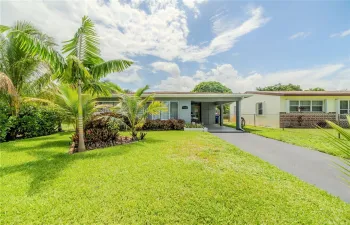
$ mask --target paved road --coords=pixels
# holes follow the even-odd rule
[[[283,170],[292,174],[309,183],[313,184],[322,189],[327,191],[332,194],[339,197],[346,202],[350,202],[350,189],[339,176],[343,176],[334,165],[334,162],[341,163],[341,161],[336,157],[316,151],[274,140],[248,133],[239,133],[235,134],[229,133],[212,133],[216,136],[233,144],[241,149],[259,157],[264,160],[278,167]]]

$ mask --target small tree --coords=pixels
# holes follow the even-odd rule
[[[144,97],[141,95],[150,88],[147,84],[145,87],[137,90],[134,94],[130,94],[124,93],[120,94],[120,101],[118,105],[112,109],[115,113],[120,115],[126,118],[126,122],[122,121],[126,127],[130,129],[133,140],[138,140],[138,133],[144,124],[149,114],[150,115],[157,115],[161,112],[165,112],[168,110],[166,106],[162,102],[158,101],[154,101],[154,93]],[[140,139],[144,138],[144,134],[141,134]]]

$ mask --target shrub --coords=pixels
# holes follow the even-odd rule
[[[158,120],[151,120],[147,119],[144,124],[142,128],[142,130],[183,130],[185,123],[185,121],[180,119],[178,120],[174,119],[164,120],[156,119]]]
[[[9,107],[5,104],[1,104],[0,102],[0,142],[3,142],[7,140],[8,127],[9,119],[11,115],[11,113]]]
[[[8,109],[0,109],[0,117],[1,131],[0,142],[13,140],[17,138],[28,138],[47,135],[54,133],[58,131],[58,127],[61,121],[61,116],[56,110],[46,106],[39,106],[27,104],[28,105],[22,105],[19,111],[18,116],[11,116]]]
[[[85,123],[84,130],[85,143],[86,149],[91,150],[96,148],[100,148],[112,146],[119,144],[125,143],[126,142],[130,142],[130,138],[124,137],[121,138],[119,135],[119,126],[117,122],[110,117],[102,117],[99,115],[93,117]],[[73,153],[77,150],[79,138],[77,133],[72,136],[72,140],[74,144],[74,148]]]
[[[185,128],[203,128],[205,127],[201,124],[197,124],[187,123],[185,124]]]

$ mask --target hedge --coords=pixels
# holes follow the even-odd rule
[[[49,107],[42,106],[28,105],[29,104],[21,106],[17,117],[10,114],[9,108],[5,105],[0,105],[0,142],[8,141],[13,140],[19,138],[28,138],[47,135],[57,132],[61,121],[61,115],[55,110]]]
[[[146,120],[142,128],[142,130],[183,130],[185,125],[185,121],[181,119],[177,120],[176,119],[162,120],[158,119],[156,120]]]

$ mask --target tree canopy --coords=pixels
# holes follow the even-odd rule
[[[290,83],[286,85],[279,83],[271,86],[261,87],[257,87],[256,90],[259,91],[302,91],[300,85],[295,85]]]
[[[192,92],[203,92],[220,93],[232,93],[232,90],[225,86],[219,82],[215,81],[209,81],[207,82],[202,82],[196,85]]]
[[[325,91],[325,89],[318,87],[314,87],[316,88],[311,88],[306,91]]]

